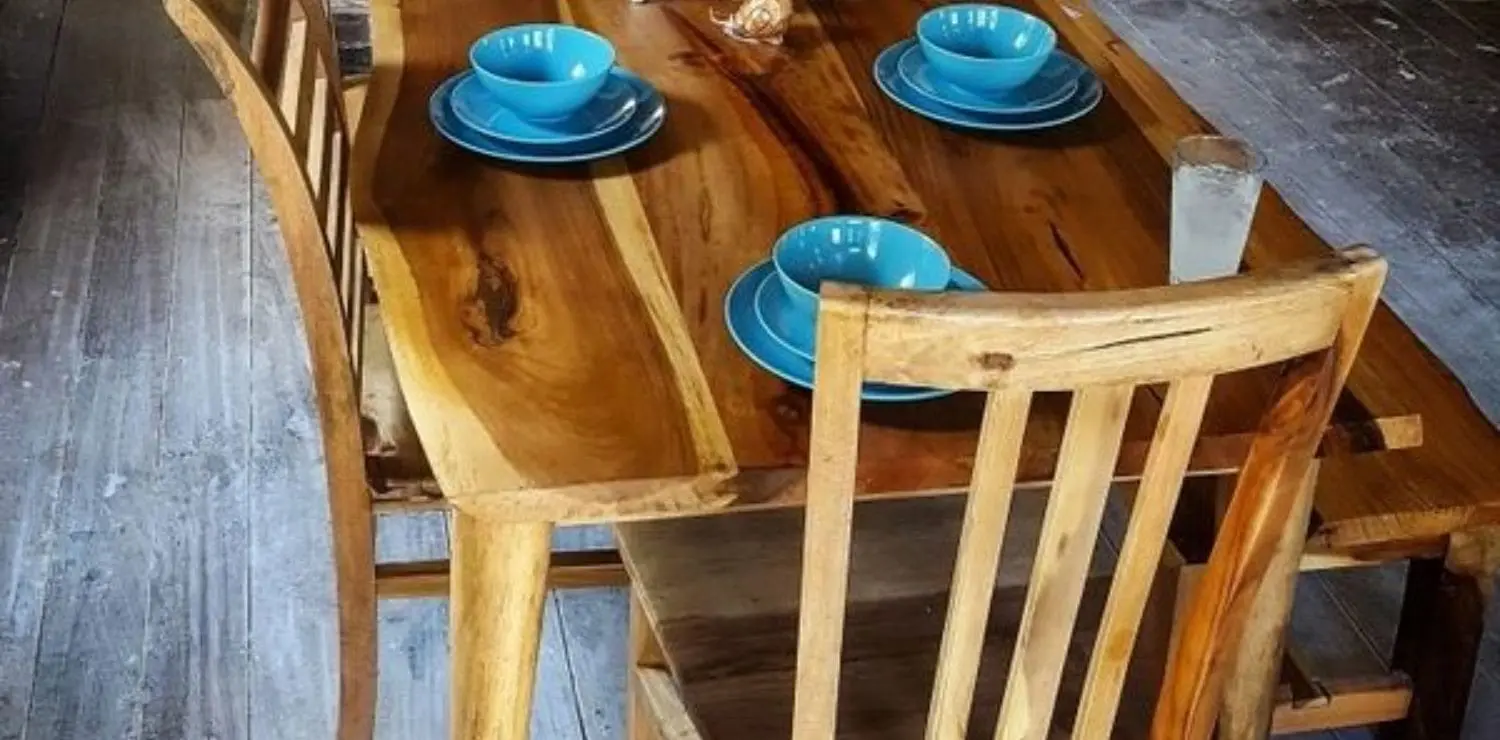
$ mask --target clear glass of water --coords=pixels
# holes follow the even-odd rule
[[[1233,275],[1238,272],[1263,181],[1264,157],[1247,143],[1238,139],[1220,136],[1192,136],[1180,140],[1175,149],[1173,161],[1172,207],[1169,252],[1170,280],[1173,284]]]

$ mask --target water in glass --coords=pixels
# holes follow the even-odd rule
[[[1170,244],[1170,281],[1176,283],[1233,275],[1238,271],[1261,187],[1263,161],[1260,155],[1245,142],[1227,137],[1195,136],[1180,140],[1174,155]]]

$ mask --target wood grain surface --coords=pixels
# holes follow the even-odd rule
[[[1042,0],[1033,6],[1059,28],[1061,44],[1099,72],[1109,92],[1096,112],[1060,130],[1002,137],[955,132],[908,114],[878,92],[869,72],[875,54],[910,30],[924,2],[821,0],[802,13],[780,49],[733,44],[709,24],[707,2],[668,0],[640,5],[599,0],[403,0],[371,3],[376,69],[354,159],[356,207],[402,382],[437,478],[454,503],[511,517],[580,520],[667,514],[746,502],[796,502],[804,476],[810,396],[757,369],[734,346],[723,323],[723,295],[735,276],[764,257],[782,229],[807,217],[838,212],[874,213],[911,222],[940,239],[960,265],[996,290],[1047,292],[1145,287],[1165,281],[1170,174],[1164,155],[1178,136],[1209,127],[1088,10]],[[1474,519],[1500,519],[1500,457],[1495,433],[1447,371],[1384,306],[1377,313],[1334,420],[1353,450],[1396,448],[1378,433],[1391,419],[1422,415],[1422,448],[1328,461],[1318,493],[1319,544],[1343,550],[1435,537]],[[427,120],[427,97],[441,81],[464,66],[466,48],[486,27],[560,17],[601,32],[618,46],[621,62],[655,84],[669,100],[668,123],[650,143],[611,163],[548,169],[503,165],[474,157],[440,140]],[[861,493],[955,488],[970,476],[982,399],[964,395],[931,403],[868,408],[862,426]],[[1192,471],[1202,472],[1220,440],[1239,438],[1236,459],[1276,378],[1246,372],[1215,383]],[[1328,249],[1269,188],[1262,197],[1246,262],[1262,268],[1325,253]],[[1125,433],[1125,461],[1148,440],[1161,402],[1158,392],[1138,391]],[[1066,398],[1037,397],[1033,439],[1059,439]]]

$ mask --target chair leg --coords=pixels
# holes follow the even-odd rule
[[[452,570],[450,581],[452,739],[457,740],[526,740],[529,730],[550,551],[551,523],[488,521],[461,510],[453,511]]]
[[[334,538],[351,540],[336,544],[335,573],[338,608],[339,660],[339,694],[337,736],[340,740],[369,740],[373,737],[376,712],[377,656],[377,604],[374,579],[375,569],[372,534],[373,516],[365,512],[365,526],[335,527]]]
[[[1496,573],[1495,553],[1500,552],[1500,527],[1453,534],[1446,560],[1424,559],[1411,561],[1391,666],[1409,675],[1414,696],[1406,719],[1381,726],[1376,734],[1383,740],[1436,740],[1462,737],[1485,626],[1484,621]],[[1488,737],[1493,728],[1469,727],[1474,737]]]
[[[339,678],[336,737],[340,740],[369,740],[373,737],[376,713],[377,657],[377,600],[375,576],[374,513],[363,473],[362,461],[359,457],[340,454],[341,447],[331,444],[326,449],[329,467],[328,498],[333,556],[339,652]],[[336,440],[345,426],[326,437]]]
[[[653,716],[646,703],[636,677],[635,667],[664,667],[664,656],[635,589],[630,589],[629,659],[627,666],[628,715],[627,740],[659,740]]]
[[[1319,465],[1315,460],[1304,478],[1292,511],[1282,532],[1275,557],[1271,561],[1250,613],[1237,655],[1231,662],[1225,688],[1225,701],[1219,720],[1218,737],[1222,740],[1263,740],[1269,733],[1285,646],[1285,638],[1312,506]]]

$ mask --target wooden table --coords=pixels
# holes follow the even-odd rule
[[[1109,93],[1097,111],[1062,130],[989,137],[953,131],[911,115],[883,97],[869,74],[876,53],[911,30],[924,4],[894,0],[823,0],[798,14],[782,48],[729,41],[710,23],[708,2],[595,0],[375,0],[372,10],[376,67],[354,157],[356,209],[404,392],[441,489],[456,509],[453,549],[455,737],[520,737],[529,700],[551,523],[612,520],[797,503],[802,497],[809,395],[762,372],[739,353],[723,325],[722,300],[732,279],[762,258],[783,228],[812,216],[843,212],[875,214],[916,223],[946,245],[956,262],[997,290],[1093,290],[1159,284],[1167,275],[1168,153],[1178,137],[1210,128],[1085,7],[1074,0],[1034,0],[1035,9],[1058,27],[1062,45],[1099,72]],[[1378,558],[1442,554],[1450,532],[1500,520],[1500,450],[1495,433],[1444,368],[1383,305],[1375,317],[1328,436],[1327,453],[1387,451],[1325,460],[1317,494],[1313,547],[1343,556]],[[439,82],[464,66],[466,46],[492,25],[557,18],[595,29],[616,42],[621,62],[658,86],[670,101],[667,125],[653,141],[627,156],[585,167],[536,169],[497,165],[441,141],[426,120],[427,97]],[[864,426],[860,489],[870,496],[951,490],[965,485],[972,459],[980,400],[962,396],[932,403],[870,408]],[[1269,375],[1250,373],[1217,384],[1192,468],[1201,474],[1234,469],[1269,388]],[[1246,260],[1253,268],[1299,259],[1328,249],[1269,188],[1261,201]],[[1022,476],[1041,484],[1049,478],[1066,398],[1041,399],[1024,457]],[[1119,474],[1137,471],[1160,403],[1152,389],[1140,389]]]

